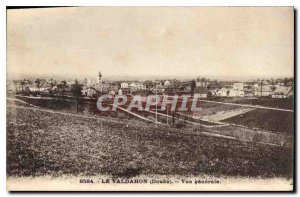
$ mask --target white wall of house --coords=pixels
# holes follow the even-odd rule
[[[96,91],[95,90],[91,88],[87,88],[86,90],[85,88],[84,95],[85,95],[89,97],[91,97],[95,95],[96,93]]]
[[[207,93],[194,93],[194,97],[203,98],[207,98]]]
[[[121,88],[128,88],[128,83],[123,82],[122,84],[121,82]]]
[[[253,97],[254,95],[254,93],[252,92],[248,92],[250,91],[246,92],[244,90],[244,96],[247,97]]]
[[[165,87],[167,87],[171,85],[169,81],[165,81],[164,84]]]
[[[272,98],[287,98],[287,96],[285,95],[276,94],[272,94]]]
[[[229,96],[232,97],[244,97],[244,91],[239,89],[235,89],[233,88],[229,90]]]
[[[129,86],[129,88],[131,88],[133,90],[137,90],[137,85],[135,83],[131,83]]]
[[[29,87],[29,90],[33,92],[40,90],[36,87]]]
[[[227,95],[228,89],[224,88],[220,89],[218,92],[218,96],[225,97],[229,95]]]
[[[122,90],[121,87],[118,91],[118,95],[122,95]]]
[[[272,95],[272,92],[270,91],[261,91],[263,92],[259,91],[256,90],[254,94],[256,95],[254,96],[268,96]]]
[[[214,89],[216,90],[211,90],[210,92],[212,97],[213,96],[217,96],[218,95],[218,91],[220,90]]]
[[[140,84],[136,84],[136,88],[139,89],[146,89],[146,86],[142,83],[138,83]]]

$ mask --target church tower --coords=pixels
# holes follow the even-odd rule
[[[102,75],[100,71],[99,71],[97,79],[97,83],[100,84],[102,84]]]

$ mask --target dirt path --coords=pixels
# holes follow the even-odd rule
[[[20,102],[20,103],[28,105],[32,107],[41,108],[37,106],[36,106],[22,100],[14,98],[7,98],[7,100],[12,101]]]
[[[223,120],[236,116],[247,113],[248,112],[254,110],[254,108],[238,108],[236,109],[224,111],[219,111],[214,114],[210,115],[202,116],[202,119],[208,121],[214,121],[212,122],[218,121],[216,122]]]

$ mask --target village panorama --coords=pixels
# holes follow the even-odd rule
[[[129,191],[276,191],[292,191],[294,187],[295,120],[294,41],[294,7],[74,7],[47,8],[11,9],[7,11],[6,125],[7,191],[31,190],[48,191],[74,190]]]
[[[8,112],[8,116],[16,116],[15,120],[32,123],[26,127],[8,124],[8,129],[14,129],[10,135],[20,138],[19,145],[20,150],[26,149],[23,156],[9,151],[9,164],[8,171],[9,175],[33,175],[69,173],[82,173],[81,165],[89,165],[83,172],[89,174],[108,173],[118,177],[133,177],[141,173],[162,173],[165,169],[175,174],[186,173],[198,174],[205,173],[216,175],[237,176],[261,176],[261,172],[267,177],[275,176],[291,177],[292,171],[291,152],[293,133],[294,78],[282,78],[260,79],[249,81],[224,81],[212,80],[202,77],[196,77],[189,80],[168,79],[138,80],[103,80],[100,70],[95,80],[87,79],[80,80],[76,79],[57,80],[52,78],[36,78],[13,80],[7,81],[7,107],[17,107],[18,113],[14,110]],[[177,144],[178,150],[163,153],[150,151],[152,146],[163,147],[171,150]],[[196,146],[200,146],[205,150],[215,150],[197,159],[195,150]],[[140,148],[134,148],[136,140],[146,142],[145,147],[151,152],[141,152]],[[24,129],[30,131],[35,130],[35,134],[26,133],[22,137],[15,133]],[[177,169],[177,153],[183,157],[181,162],[182,169]],[[248,158],[237,156],[243,153],[251,151],[252,156]],[[36,141],[44,140],[45,148],[38,148]],[[241,152],[229,151],[236,146],[241,146]],[[113,148],[105,149],[114,144],[120,145],[117,149]],[[184,140],[188,135],[193,135],[192,141]],[[122,157],[124,147],[131,149]],[[70,160],[61,162],[62,155]],[[55,151],[49,152],[51,146],[55,146]],[[102,156],[97,156],[100,150],[104,151]],[[157,166],[154,161],[162,165],[163,169]],[[76,157],[83,157],[79,163]],[[167,144],[164,138],[171,139]],[[26,166],[16,165],[25,162]],[[83,144],[85,152],[83,156],[82,149]],[[286,156],[282,159],[282,150]],[[120,137],[111,138],[112,134]],[[61,143],[62,138],[68,140]],[[70,164],[76,160],[76,165]],[[27,142],[22,139],[29,138]],[[103,147],[104,140],[107,145]],[[46,155],[50,160],[45,160]],[[87,132],[92,135],[86,136]],[[75,139],[70,141],[66,138]],[[13,145],[8,141],[9,146]],[[193,150],[188,147],[193,146]],[[101,161],[102,165],[97,165]]]
[[[261,79],[243,82],[235,81],[224,81],[212,80],[201,77],[196,77],[196,79],[187,80],[167,79],[161,79],[141,81],[135,80],[130,81],[114,80],[107,80],[103,81],[100,70],[96,80],[89,80],[86,78],[83,80],[60,80],[38,78],[15,80],[9,81],[7,85],[7,91],[18,97],[45,100],[45,99],[65,101],[63,100],[76,101],[76,113],[79,109],[79,105],[87,101],[97,99],[97,109],[101,111],[106,111],[111,110],[116,111],[118,107],[123,109],[126,105],[129,110],[133,109],[150,111],[152,106],[162,112],[167,111],[185,111],[189,110],[196,111],[200,111],[204,109],[197,107],[200,103],[199,99],[224,101],[232,103],[237,101],[247,100],[249,104],[256,101],[267,100],[273,101],[277,99],[282,100],[289,100],[291,105],[293,94],[293,78]],[[234,116],[244,113],[235,111]],[[109,106],[103,106],[109,103]],[[245,101],[242,103],[247,104]]]

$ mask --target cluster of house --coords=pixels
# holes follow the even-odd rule
[[[210,90],[210,96],[231,97],[264,97],[281,98],[285,98],[293,96],[294,92],[292,83],[287,86],[286,86],[282,84],[272,84],[252,82],[237,82],[230,86],[219,88],[214,89]]]
[[[35,81],[28,80],[24,79],[25,80],[12,81],[8,81],[7,84],[7,91],[10,92],[17,92],[15,93],[22,92],[40,92],[49,93],[49,91],[57,89],[57,85],[56,85],[50,81],[44,79],[39,81],[38,83],[35,83]]]
[[[214,97],[262,97],[285,98],[293,96],[293,82],[289,82],[289,84],[284,84],[280,82],[271,84],[266,81],[240,82],[215,82],[207,80],[180,81],[175,79],[171,80],[138,81],[102,81],[102,76],[100,71],[96,81],[90,81],[85,79],[81,82],[82,86],[82,95],[86,97],[96,97],[102,94],[121,95],[141,95],[143,96],[151,94],[182,95],[193,95],[201,98]],[[37,91],[45,93],[59,89],[62,82],[53,82],[53,80],[43,80],[38,83],[24,80],[8,83],[8,90],[13,90],[17,92],[24,91],[35,92]],[[68,88],[76,82],[73,80],[64,81],[65,85],[65,91],[68,92]]]

